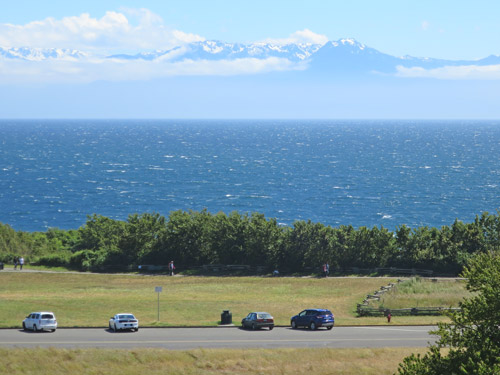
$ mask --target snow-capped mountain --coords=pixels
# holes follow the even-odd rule
[[[141,53],[134,55],[111,55],[109,58],[133,60],[138,59],[146,60],[165,59],[175,61],[188,60],[231,60],[245,58],[249,58],[264,59],[272,57],[284,58],[294,62],[305,60],[309,58],[322,47],[317,44],[294,44],[280,45],[265,43],[254,43],[250,44],[232,43],[227,43],[216,41],[204,41],[202,42],[195,42],[182,47],[178,47],[168,50],[159,50],[152,52]]]
[[[226,43],[218,41],[210,41],[196,42],[170,49],[140,52],[136,54],[119,54],[104,56],[96,56],[91,53],[70,49],[46,48],[0,48],[0,59],[17,59],[29,61],[59,60],[66,61],[77,61],[90,58],[110,60],[127,61],[133,60],[179,62],[187,60],[194,61],[216,61],[246,59],[261,59],[278,58],[285,59],[292,63],[307,63],[307,71],[313,73],[335,75],[359,74],[376,72],[390,74],[395,73],[399,67],[409,68],[420,67],[426,69],[431,69],[448,66],[489,65],[500,65],[500,56],[492,55],[480,60],[447,60],[428,58],[421,58],[409,56],[398,57],[386,54],[360,43],[353,39],[341,39],[337,41],[330,41],[323,45],[315,44],[291,44],[281,45],[269,43]]]
[[[318,71],[328,70],[332,71],[371,72],[394,73],[398,66],[408,68],[420,67],[426,69],[433,69],[448,66],[492,65],[500,64],[500,56],[496,56],[492,55],[484,59],[478,60],[448,60],[429,58],[423,58],[408,56],[398,57],[386,54],[358,42],[353,39],[342,39],[338,41],[331,41],[322,46],[314,55],[311,60],[311,69]]]
[[[68,60],[78,60],[89,57],[89,54],[81,51],[70,49],[48,48],[31,48],[27,47],[5,48],[0,47],[0,56],[9,59],[18,59],[30,61],[40,61],[49,59]]]

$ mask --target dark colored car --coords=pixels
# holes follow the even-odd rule
[[[320,327],[325,327],[329,330],[333,329],[334,323],[334,316],[330,310],[324,309],[306,309],[291,318],[291,326],[294,330],[299,327],[307,327],[312,330],[315,330]]]
[[[259,329],[265,327],[269,328],[270,331],[274,328],[274,319],[269,313],[265,312],[250,312],[242,321],[242,328],[251,328],[252,330]]]

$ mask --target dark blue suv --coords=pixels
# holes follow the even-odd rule
[[[315,330],[320,327],[325,327],[329,330],[333,329],[334,323],[334,316],[330,310],[324,309],[306,309],[291,318],[291,327],[294,329],[301,326],[303,327],[307,327],[312,330]]]

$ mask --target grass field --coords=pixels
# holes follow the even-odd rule
[[[382,306],[386,308],[392,309],[414,307],[458,307],[458,302],[465,297],[470,296],[470,294],[465,287],[465,281],[452,279],[445,281],[434,282],[428,279],[412,278],[397,285],[395,289],[383,295],[380,301],[372,304],[375,307]]]
[[[356,374],[375,375],[392,374],[396,372],[400,362],[411,353],[424,353],[427,349],[423,348],[341,349],[201,349],[186,351],[172,351],[157,349],[118,350],[98,349],[4,349],[0,349],[0,369],[4,369],[3,373],[13,375],[34,374],[43,375],[90,374],[111,375],[146,374],[150,375],[161,374],[181,374],[200,375],[223,374],[257,374],[261,375],[290,374],[311,374],[320,375],[335,374],[352,375]]]
[[[322,307],[331,309],[335,313],[336,325],[386,324],[385,318],[375,317],[356,318],[356,306],[366,295],[393,281],[394,278],[273,278],[251,277],[183,277],[95,274],[81,273],[0,272],[0,327],[19,327],[26,314],[32,311],[55,311],[60,327],[103,327],[107,325],[109,317],[119,312],[132,312],[138,317],[142,326],[209,326],[218,324],[222,310],[231,310],[234,324],[238,324],[249,311],[267,311],[274,315],[276,325],[288,325],[291,316],[308,307]],[[441,317],[399,317],[393,319],[392,324],[433,324],[447,318]],[[157,295],[154,286],[163,286],[163,291],[160,295],[160,320],[157,322]]]

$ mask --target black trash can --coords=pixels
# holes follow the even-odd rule
[[[223,310],[222,314],[221,315],[221,324],[224,325],[232,324],[232,313],[228,310]]]

